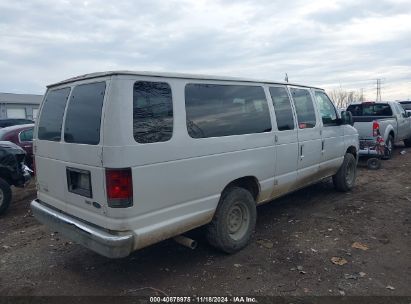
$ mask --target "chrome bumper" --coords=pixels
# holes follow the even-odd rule
[[[111,233],[103,229],[79,220],[64,213],[51,208],[37,200],[33,200],[31,203],[31,208],[36,219],[59,232],[68,238],[104,256],[111,258],[119,258],[128,256],[133,249],[133,234],[130,232],[125,232]]]

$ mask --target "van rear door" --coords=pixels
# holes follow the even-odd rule
[[[103,216],[106,212],[105,174],[102,164],[102,139],[101,130],[103,107],[107,94],[109,85],[109,77],[85,80],[49,88],[42,105],[37,128],[35,143],[35,156],[38,187],[38,198],[45,203],[75,216],[99,225],[103,225]]]

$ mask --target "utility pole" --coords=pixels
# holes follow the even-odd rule
[[[376,100],[377,102],[381,102],[382,98],[381,100],[381,80],[379,77],[377,80],[376,78],[377,84],[377,93]]]

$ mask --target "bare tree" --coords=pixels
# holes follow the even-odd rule
[[[362,91],[349,91],[345,90],[340,87],[339,89],[334,89],[328,92],[328,94],[333,100],[337,107],[341,108],[345,108],[350,104],[354,102],[359,101],[361,102],[364,101],[364,97]]]

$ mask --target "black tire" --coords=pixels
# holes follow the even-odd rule
[[[243,188],[237,187],[232,187],[223,193],[213,219],[206,229],[206,236],[209,243],[213,246],[227,253],[233,253],[238,251],[245,247],[249,243],[255,227],[257,215],[256,208],[256,204],[250,192]]]
[[[332,177],[334,186],[338,191],[345,192],[350,191],[354,187],[356,176],[356,168],[357,163],[355,158],[351,153],[346,153],[344,157],[343,163],[336,174]]]
[[[10,186],[4,179],[0,178],[0,215],[6,212],[9,207],[11,201],[12,195],[11,188]]]
[[[406,139],[403,141],[405,146],[407,147],[411,147],[411,137],[410,139]]]
[[[394,145],[394,139],[392,135],[389,135],[385,143],[384,154],[383,158],[384,160],[388,160],[391,159],[393,151]]]
[[[373,170],[377,170],[381,168],[381,161],[377,158],[371,158],[367,160],[367,165],[368,169]]]

